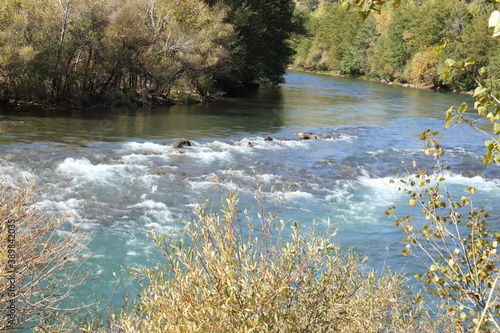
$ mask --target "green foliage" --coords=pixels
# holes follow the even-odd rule
[[[500,233],[487,228],[488,214],[482,209],[477,209],[473,203],[474,187],[468,188],[460,200],[454,200],[450,194],[445,181],[446,168],[439,159],[445,152],[433,137],[438,133],[428,130],[423,133],[423,139],[428,141],[424,153],[435,157],[436,164],[428,169],[422,169],[414,165],[415,170],[408,170],[408,176],[399,180],[401,185],[400,190],[404,190],[410,198],[410,206],[419,206],[425,218],[425,222],[421,224],[410,216],[396,219],[396,225],[401,227],[406,236],[407,247],[403,251],[404,255],[414,254],[423,259],[428,270],[425,274],[415,276],[426,285],[439,298],[441,307],[456,318],[456,323],[466,327],[467,331],[491,326],[498,331],[500,327],[500,304],[496,299],[499,287],[497,283],[499,276],[497,249],[500,238]],[[386,213],[395,216],[395,207],[390,207]]]
[[[305,35],[301,35],[296,43],[297,56],[295,60],[295,64],[309,69],[322,70],[329,70],[340,74],[355,75],[362,75],[368,73],[370,69],[370,59],[373,53],[371,49],[374,38],[375,24],[374,20],[368,20],[369,24],[364,24],[360,21],[355,13],[347,12],[334,5],[328,5],[323,2],[314,14],[310,15],[305,25],[308,31]]]
[[[375,33],[376,30],[375,25],[375,20],[368,20],[363,24],[359,23],[358,19],[358,23],[355,27],[355,33],[352,37],[352,42],[347,47],[339,63],[339,69],[342,74],[353,76],[365,75],[370,73],[371,62],[373,61],[374,51],[373,46],[376,38]]]
[[[471,14],[467,10],[466,4],[462,1],[448,0],[428,0],[418,7],[418,12],[414,14],[414,19],[410,33],[412,34],[411,43],[414,49],[418,51],[422,46],[427,47],[438,45],[444,38],[456,38],[460,37],[464,27],[470,23]]]
[[[491,3],[482,0],[470,1],[442,0],[411,0],[405,1],[346,0],[331,4],[329,1],[321,1],[314,11],[309,14],[311,24],[306,25],[307,32],[295,42],[297,55],[293,64],[308,69],[313,69],[354,76],[365,76],[376,77],[385,81],[408,82],[429,88],[440,88],[464,91],[474,89],[475,81],[479,76],[478,68],[495,64],[497,55],[498,41],[492,38],[486,23],[494,7]],[[470,60],[474,59],[476,64],[463,73],[456,72],[451,76],[445,76],[446,58]],[[448,47],[435,54],[432,50],[445,43]],[[362,18],[362,20],[351,20],[354,18]]]
[[[412,24],[412,19],[416,8],[413,6],[406,6],[401,8],[401,12],[393,13],[390,17],[390,22],[386,33],[380,37],[375,47],[375,63],[373,69],[379,77],[391,81],[395,80],[402,81],[408,81],[404,74],[408,63],[411,59],[410,46],[407,41],[409,34],[408,29]]]
[[[301,1],[301,2],[307,9],[311,11],[315,9],[316,9],[320,2],[319,0],[303,0],[305,1]]]
[[[352,7],[357,8],[358,16],[362,19],[366,19],[372,12],[376,13],[380,13],[382,9],[382,6],[386,4],[387,2],[391,2],[394,8],[399,8],[401,4],[401,0],[384,1],[376,0],[341,0],[340,3],[341,7],[348,10]]]
[[[431,324],[420,305],[412,304],[405,280],[401,275],[385,272],[380,275],[363,266],[363,261],[353,254],[340,252],[332,242],[333,233],[321,235],[303,230],[297,222],[289,224],[275,216],[264,217],[256,230],[249,217],[250,230],[246,230],[237,206],[238,196],[232,193],[227,196],[225,208],[219,213],[210,212],[201,207],[196,214],[197,218],[187,224],[185,237],[167,236],[155,236],[156,243],[166,257],[166,264],[153,269],[145,268],[136,269],[131,274],[144,285],[136,311],[123,313],[114,324],[127,332],[322,332],[395,331],[399,332],[418,331],[444,331],[439,320]]]
[[[230,57],[222,62],[215,73],[216,85],[227,91],[235,91],[248,89],[267,84],[277,84],[283,82],[283,76],[287,67],[290,63],[294,52],[290,44],[289,40],[293,33],[301,29],[299,22],[294,19],[294,4],[292,0],[277,0],[273,1],[261,0],[219,0],[230,8],[227,20],[235,30],[234,39],[229,43]]]

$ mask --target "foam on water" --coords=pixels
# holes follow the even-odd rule
[[[155,222],[149,222],[145,224],[145,227],[149,230],[147,231],[155,230],[157,233],[162,234],[170,234],[177,229],[173,227],[168,225],[162,224]]]
[[[142,224],[149,230],[155,229],[157,232],[164,233],[173,230],[172,224],[181,219],[180,216],[169,209],[165,203],[161,202],[157,202],[150,199],[127,207],[131,211],[130,214],[135,215],[140,214],[136,221]]]
[[[385,155],[388,153],[385,150],[381,149],[380,149],[376,151],[368,151],[367,154],[373,156],[380,156]]]
[[[91,182],[95,181],[104,182],[110,182],[112,177],[116,176],[119,174],[123,175],[130,166],[122,165],[114,165],[98,164],[96,165],[92,164],[90,160],[83,158],[80,159],[76,158],[68,157],[57,167],[56,171],[62,175],[77,181],[85,180]]]
[[[70,191],[79,190],[89,191],[99,189],[102,191],[106,191],[111,194],[111,191],[115,191],[117,196],[123,187],[138,187],[148,186],[154,178],[154,175],[147,174],[148,166],[144,165],[130,164],[94,164],[89,160],[85,158],[67,158],[56,167],[56,173],[60,178],[51,183],[56,187],[59,187]],[[91,192],[96,195],[95,192]]]
[[[151,142],[129,142],[124,144],[122,149],[124,153],[130,154],[135,153],[143,153],[141,154],[147,153],[151,153],[162,154],[167,152],[169,148],[169,147],[159,144]]]
[[[6,161],[3,161],[0,166],[0,182],[8,184],[13,188],[17,188],[19,183],[30,183],[36,180],[37,177],[35,173],[29,170],[21,169],[14,163]]]
[[[448,184],[460,185],[464,187],[476,187],[480,188],[480,191],[484,192],[497,193],[500,189],[500,179],[487,179],[481,176],[466,177],[466,176],[457,173],[447,172],[444,176]]]
[[[160,163],[166,163],[170,161],[170,156],[166,154],[160,155],[150,155],[138,154],[132,153],[134,154],[126,155],[121,157],[121,161],[126,164],[133,165],[148,165],[152,162],[156,160]]]
[[[367,193],[375,203],[382,203],[389,204],[395,200],[395,199],[400,197],[401,193],[398,189],[399,186],[395,183],[390,183],[393,178],[389,177],[374,178],[363,176],[359,178],[359,182],[367,188],[362,191]]]
[[[73,198],[65,201],[60,201],[44,200],[38,204],[43,211],[50,213],[54,216],[59,217],[63,216],[63,221],[70,224],[75,227],[85,230],[89,230],[93,229],[96,225],[95,220],[87,218],[81,215],[80,216],[80,211],[83,207],[84,200],[78,200]]]
[[[205,146],[203,147],[197,147],[192,149],[188,151],[184,154],[196,162],[196,163],[205,164],[222,163],[229,162],[233,159],[234,155],[230,151],[224,150],[214,150],[210,147]]]
[[[229,190],[231,187],[231,185],[223,182],[216,182],[208,180],[190,180],[189,183],[191,187],[192,190],[197,192],[212,191],[215,189],[219,190],[222,189]],[[233,184],[232,188],[236,188]]]
[[[218,140],[216,140],[210,143],[207,143],[206,146],[207,147],[215,151],[228,151],[234,154],[245,153],[251,153],[252,149],[248,146],[248,142],[252,142],[249,138],[248,140],[244,139],[239,141],[225,142]]]
[[[249,137],[238,141],[236,141],[231,144],[224,143],[226,144],[219,146],[229,150],[241,153],[251,153],[255,150],[282,150],[288,148],[304,148],[308,147],[308,143],[306,139],[302,141],[276,138],[272,138],[272,140],[267,140],[263,137]]]
[[[288,197],[288,199],[293,201],[295,202],[299,202],[303,200],[314,201],[315,198],[313,194],[308,192],[298,190],[296,191],[292,191],[287,194],[283,195],[286,197]]]
[[[258,179],[264,182],[264,183],[273,184],[280,183],[278,182],[282,181],[282,177],[278,175],[265,173],[267,174],[260,174],[256,176],[257,178]]]
[[[342,133],[338,135],[332,135],[331,137],[327,137],[323,140],[330,141],[342,141],[353,142],[359,138],[357,135],[354,135]]]
[[[231,169],[225,170],[221,170],[220,174],[224,176],[225,179],[232,181],[238,181],[252,186],[256,186],[260,180],[263,184],[274,185],[278,184],[282,182],[282,176],[276,174],[264,173],[257,173],[255,169],[250,168],[250,170],[235,170]],[[215,173],[211,175],[216,176]]]
[[[136,209],[148,211],[149,210],[156,210],[154,211],[163,210],[167,210],[167,206],[164,203],[160,202],[156,202],[152,200],[148,200],[146,201],[132,205],[127,208],[132,209]]]

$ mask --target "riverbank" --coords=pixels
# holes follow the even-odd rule
[[[393,85],[410,88],[432,91],[445,91],[464,94],[469,95],[474,95],[472,90],[467,91],[453,90],[448,90],[432,85],[421,84],[405,83],[383,79],[367,76],[352,76],[340,74],[336,73],[332,71],[318,70],[310,70],[295,66],[290,66],[287,70],[291,72],[304,73],[323,75],[337,77],[356,79],[364,80],[373,82],[377,82],[389,85]]]

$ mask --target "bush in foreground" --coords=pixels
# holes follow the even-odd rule
[[[113,320],[112,330],[120,332],[420,332],[438,332],[455,331],[442,319],[431,321],[421,305],[414,300],[403,276],[386,271],[380,275],[363,265],[363,260],[351,252],[340,252],[332,243],[333,233],[321,235],[311,232],[306,232],[296,223],[290,225],[275,217],[262,219],[260,227],[253,232],[251,218],[244,219],[250,224],[250,228],[243,227],[237,207],[238,199],[236,194],[232,193],[227,198],[227,205],[220,213],[208,212],[202,207],[197,212],[197,218],[186,226],[185,235],[189,240],[189,246],[184,244],[181,237],[155,237],[157,245],[166,257],[166,265],[153,269],[141,268],[132,271],[133,276],[142,283],[143,288],[135,311],[126,312]]]
[[[15,186],[0,185],[0,331],[8,331],[20,329],[35,328],[47,331],[60,321],[65,319],[71,310],[61,305],[63,301],[73,293],[74,289],[85,281],[86,276],[80,273],[79,267],[82,262],[78,260],[80,252],[86,244],[83,240],[83,235],[76,233],[61,233],[60,229],[63,223],[61,220],[45,217],[34,205],[34,199],[35,183],[22,183]]]

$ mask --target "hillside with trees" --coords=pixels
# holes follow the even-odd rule
[[[406,83],[423,87],[467,91],[475,87],[474,79],[479,76],[478,69],[486,66],[493,70],[500,68],[500,57],[498,53],[498,40],[491,37],[491,32],[487,26],[488,17],[494,9],[494,2],[485,0],[460,1],[454,0],[412,0],[402,1],[400,8],[385,5],[378,14],[371,15],[364,20],[359,19],[360,13],[356,11],[347,11],[338,4],[331,1],[309,1],[301,1],[300,9],[302,17],[306,20],[307,34],[294,38],[297,52],[294,65],[307,70],[326,71],[336,74],[358,77],[362,76],[387,82]],[[445,75],[446,58],[460,59],[464,61],[475,60],[467,73]]]
[[[87,108],[97,104],[118,103],[152,104],[167,103],[173,99],[183,101],[204,101],[216,98],[220,92],[245,90],[266,83],[279,83],[294,52],[287,41],[296,28],[293,19],[294,3],[290,0],[273,1],[255,0],[248,1],[230,0],[211,1],[193,0],[176,1],[158,0],[59,0],[25,1],[2,1],[0,8],[0,99],[3,104],[19,100],[57,104]]]

